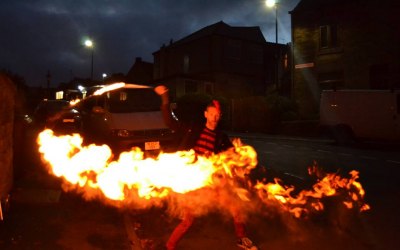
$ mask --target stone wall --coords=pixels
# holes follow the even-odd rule
[[[12,81],[4,74],[0,73],[0,200],[5,198],[11,189],[13,182],[13,134],[14,114],[15,102],[16,90],[14,85]]]

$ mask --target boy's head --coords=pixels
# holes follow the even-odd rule
[[[215,130],[218,124],[221,117],[221,112],[220,103],[216,100],[212,100],[212,102],[208,105],[207,106],[205,112],[204,110],[204,115],[206,119],[206,127],[212,130]]]

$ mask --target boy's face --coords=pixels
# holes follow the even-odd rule
[[[215,107],[211,107],[213,106],[209,107],[205,110],[204,115],[206,119],[206,125],[208,129],[214,130],[217,126],[219,122],[221,115],[221,111]]]

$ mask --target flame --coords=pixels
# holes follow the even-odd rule
[[[71,105],[69,106],[74,106],[75,105],[81,101],[78,97],[77,99],[71,100],[70,100],[69,104]]]
[[[267,204],[270,200],[274,200],[278,202],[284,210],[291,212],[294,216],[298,218],[310,212],[310,207],[316,211],[320,211],[324,209],[323,203],[321,201],[324,197],[329,197],[345,193],[343,204],[349,209],[353,208],[357,203],[360,211],[365,211],[370,209],[370,206],[362,202],[365,192],[360,182],[357,181],[358,177],[358,172],[354,170],[349,173],[351,177],[349,178],[345,178],[333,173],[324,174],[326,175],[312,186],[312,190],[302,190],[296,195],[291,194],[295,187],[287,187],[279,184],[280,180],[275,178],[275,183],[268,183],[264,184],[259,182],[255,185],[255,189],[258,190],[259,197]],[[313,171],[309,171],[310,175]]]
[[[251,147],[241,146],[222,155],[213,155],[209,157],[196,156],[193,150],[189,151],[179,151],[175,153],[162,153],[156,158],[144,158],[143,153],[139,148],[134,148],[130,151],[121,153],[117,160],[112,160],[112,153],[109,147],[105,145],[100,146],[92,144],[88,146],[82,146],[83,140],[79,134],[55,136],[52,130],[45,130],[38,136],[39,151],[45,161],[49,163],[51,172],[58,177],[63,177],[68,183],[82,187],[87,186],[94,189],[99,189],[108,198],[114,200],[125,200],[124,189],[136,189],[139,196],[148,199],[155,197],[162,198],[172,191],[176,193],[185,193],[203,188],[214,183],[213,175],[222,170],[227,171],[231,175],[236,172],[244,173],[255,167],[258,162],[254,159],[247,159],[256,155]]]
[[[110,85],[104,87],[95,91],[93,94],[94,95],[100,95],[108,91],[109,91],[121,88],[125,86],[125,83],[123,82],[117,82],[119,83],[114,83]]]
[[[55,136],[52,130],[46,129],[40,133],[37,140],[42,158],[48,167],[50,173],[63,179],[68,186],[80,190],[89,196],[93,195],[122,203],[135,202],[151,202],[157,200],[167,200],[174,196],[192,197],[192,204],[214,203],[221,194],[227,194],[223,201],[219,201],[221,206],[241,206],[249,210],[259,201],[267,207],[273,204],[299,218],[314,211],[320,211],[324,209],[323,198],[334,196],[343,195],[343,204],[347,209],[358,208],[361,212],[371,208],[363,202],[365,192],[358,178],[358,171],[350,171],[350,178],[345,178],[335,174],[318,172],[317,169],[309,170],[309,174],[317,174],[318,180],[310,190],[302,190],[294,195],[295,187],[284,185],[281,180],[275,179],[273,183],[258,182],[252,184],[247,175],[258,165],[256,150],[248,145],[243,145],[239,139],[233,140],[234,147],[224,152],[207,156],[197,156],[193,150],[170,153],[161,153],[153,158],[145,158],[144,153],[138,148],[133,148],[129,151],[121,153],[116,159],[108,145],[83,145],[83,138],[78,134]],[[209,190],[220,190],[213,194]],[[199,199],[194,197],[200,195]]]

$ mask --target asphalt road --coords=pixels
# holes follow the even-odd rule
[[[328,141],[298,138],[271,137],[253,134],[237,134],[247,143],[254,146],[259,154],[260,164],[268,170],[265,174],[280,177],[286,183],[294,184],[299,189],[307,187],[306,167],[316,161],[330,171],[339,170],[345,172],[356,167],[360,172],[360,179],[366,190],[366,200],[371,207],[369,211],[360,213],[340,207],[335,198],[327,200],[327,209],[306,219],[297,219],[285,213],[266,213],[252,214],[247,223],[249,235],[261,249],[398,249],[400,242],[400,217],[397,211],[399,206],[399,185],[395,182],[400,171],[398,151],[383,147],[339,147]],[[0,223],[0,249],[163,249],[163,245],[179,220],[169,216],[164,207],[147,210],[129,210],[108,206],[99,201],[85,201],[78,193],[62,191],[60,180],[47,174],[35,150],[35,143],[28,139],[15,168],[15,183],[10,210],[6,215],[6,220]],[[232,220],[217,213],[211,213],[206,216],[198,218],[181,243],[179,249],[202,250],[236,249]]]

